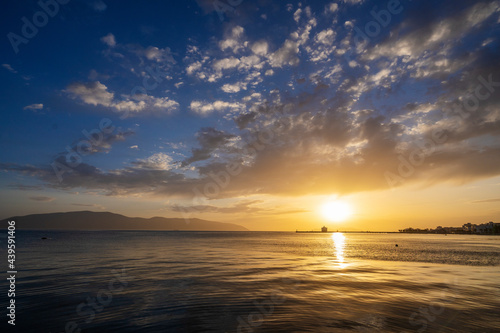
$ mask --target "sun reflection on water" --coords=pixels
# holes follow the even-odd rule
[[[341,268],[343,268],[347,266],[345,262],[344,254],[345,242],[345,235],[342,233],[337,232],[332,234],[332,239],[334,243],[336,260]]]

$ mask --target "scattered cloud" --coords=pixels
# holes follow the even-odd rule
[[[115,99],[114,93],[108,91],[108,88],[103,84],[98,81],[84,83],[76,82],[71,84],[64,90],[74,98],[78,98],[86,104],[110,108],[118,112],[125,112],[130,111],[129,115],[133,115],[148,111],[157,112],[163,111],[169,113],[178,109],[179,103],[167,97],[155,97],[147,95],[136,95],[134,96],[122,95],[122,101]]]
[[[212,103],[208,102],[193,100],[190,105],[190,109],[194,112],[201,115],[208,115],[215,111],[222,111],[226,110],[233,111],[237,111],[243,109],[244,105],[240,103],[222,101],[218,100]]]
[[[7,64],[2,64],[2,68],[3,67],[12,73],[17,74],[15,73],[19,73],[17,71],[13,69],[11,65]]]
[[[108,34],[102,37],[101,40],[103,43],[111,47],[115,47],[116,45],[116,41],[115,37],[112,33],[108,33]]]
[[[43,109],[44,105],[40,103],[38,104],[32,104],[24,107],[23,110],[31,110],[36,111],[34,110],[39,110]]]
[[[279,215],[308,212],[305,210],[288,210],[265,208],[260,205],[265,202],[261,200],[243,200],[232,205],[219,206],[211,205],[194,205],[190,206],[172,205],[167,208],[170,210],[176,212],[207,213],[237,214],[275,215]]]

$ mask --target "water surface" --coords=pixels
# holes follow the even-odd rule
[[[500,237],[461,235],[353,234],[303,234],[272,232],[211,232],[105,231],[99,232],[49,231],[17,231],[18,268],[16,300],[17,306],[16,330],[20,332],[64,332],[66,327],[74,327],[86,332],[500,332]],[[1,292],[0,299],[6,304],[6,292]],[[2,280],[1,289],[7,291],[7,283]],[[6,240],[1,238],[2,248],[6,249]]]

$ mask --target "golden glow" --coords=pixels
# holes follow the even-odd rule
[[[322,205],[321,210],[323,217],[329,221],[338,222],[344,221],[349,218],[352,214],[352,209],[350,205],[346,202],[339,200],[335,200],[333,201],[329,201]]]
[[[335,251],[335,255],[338,263],[343,264],[344,262],[344,253],[345,241],[345,237],[343,233],[333,233],[331,237],[334,243]]]

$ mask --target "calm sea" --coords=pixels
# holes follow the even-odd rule
[[[0,284],[0,297],[3,311],[1,327],[18,332],[156,332],[500,332],[500,237],[456,235],[356,234],[303,234],[272,232],[132,232],[17,231],[16,330],[7,325],[6,309],[8,284],[4,278]],[[6,261],[6,239],[3,233],[0,244]]]

